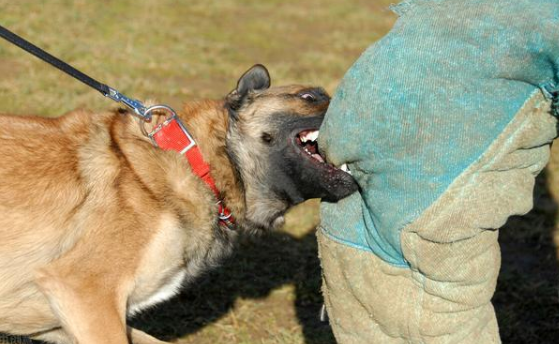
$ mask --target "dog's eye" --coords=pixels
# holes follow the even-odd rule
[[[267,143],[271,143],[273,139],[271,135],[268,133],[263,133],[261,137],[263,141]]]
[[[299,95],[301,96],[300,97],[305,100],[310,101],[311,101],[311,102],[316,100],[316,98],[313,94],[309,93],[303,93]]]

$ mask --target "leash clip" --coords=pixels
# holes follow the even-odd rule
[[[136,115],[146,122],[150,122],[152,117],[151,115],[151,111],[148,111],[152,108],[147,109],[140,101],[135,99],[129,98],[122,94],[114,88],[109,87],[109,93],[105,94],[105,96],[117,102],[120,102],[124,104],[132,110],[133,110]]]

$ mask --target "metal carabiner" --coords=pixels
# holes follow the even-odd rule
[[[115,89],[109,87],[109,93],[104,95],[117,102],[122,103],[132,110],[136,116],[137,116],[141,119],[140,126],[142,133],[153,140],[153,135],[165,125],[177,117],[176,112],[170,107],[166,105],[160,104],[148,107],[138,100],[127,97]],[[153,132],[148,133],[145,127],[146,122],[151,122],[152,118],[152,113],[157,110],[163,110],[169,114],[164,123],[155,128]],[[179,123],[181,127],[185,132],[189,139],[193,141],[191,136],[181,123]]]
[[[151,115],[147,108],[138,100],[127,97],[115,89],[109,87],[109,93],[105,94],[105,96],[117,102],[122,103],[132,110],[139,117],[145,122],[151,122]],[[174,113],[172,109],[170,110]]]

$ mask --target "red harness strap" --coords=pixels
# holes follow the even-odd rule
[[[215,195],[218,200],[219,222],[226,227],[230,227],[234,224],[234,220],[229,209],[224,204],[220,197],[220,193],[215,184],[215,182],[210,173],[210,165],[204,160],[199,148],[196,143],[185,127],[175,115],[174,115],[156,128],[149,136],[158,147],[164,150],[170,150],[178,152],[186,157],[191,167],[192,171],[204,181],[208,185]]]

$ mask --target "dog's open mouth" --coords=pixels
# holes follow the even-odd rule
[[[346,163],[339,168],[338,168],[326,162],[325,158],[320,153],[317,140],[319,135],[319,130],[313,129],[308,129],[299,132],[296,136],[295,139],[296,146],[304,153],[303,155],[308,157],[311,160],[322,165],[326,168],[331,169],[340,170],[345,172],[350,173],[348,169]]]
[[[315,160],[321,163],[325,163],[324,158],[320,154],[318,150],[318,145],[317,141],[319,133],[319,130],[305,130],[298,133],[296,137],[296,142],[301,149],[310,157]]]
[[[277,150],[277,168],[284,173],[278,174],[277,185],[284,185],[289,181],[294,185],[286,189],[292,193],[291,195],[284,191],[290,198],[291,204],[297,204],[307,199],[314,198],[319,198],[327,202],[336,202],[358,190],[358,184],[345,165],[337,167],[330,163],[319,147],[319,132],[318,127],[320,123],[299,126],[291,131],[287,138],[289,142],[288,149]]]

